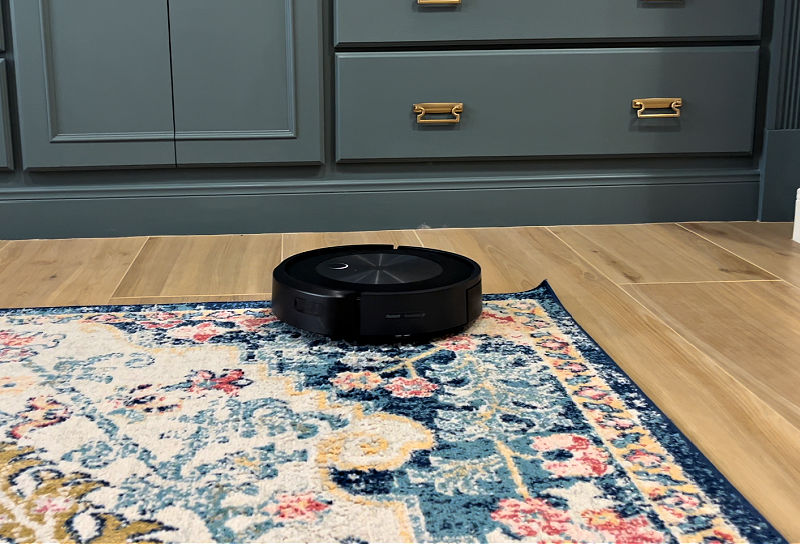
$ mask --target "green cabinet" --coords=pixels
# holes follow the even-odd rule
[[[340,161],[442,158],[645,155],[748,153],[752,152],[759,48],[755,46],[603,48],[431,51],[346,52],[337,54],[337,153]],[[415,111],[414,104],[442,104],[440,113]],[[634,108],[634,101],[658,107],[644,111]],[[447,110],[457,104],[456,115]]]
[[[66,2],[47,0],[13,0],[11,4],[23,164],[27,168],[54,168],[174,165],[174,132],[172,116],[168,21],[166,15],[166,0],[70,0]]]
[[[646,41],[659,39],[680,40],[717,40],[754,38],[760,35],[762,0],[506,0],[484,1],[465,0],[457,4],[435,3],[422,4],[414,0],[381,1],[377,0],[334,0],[334,29],[336,45],[409,44],[496,41],[517,42],[521,41],[542,42],[555,40],[604,41]]]
[[[8,93],[6,69],[6,61],[0,58],[0,169],[7,170],[13,168],[13,159],[11,145],[9,109]]]
[[[424,0],[1,0],[6,42],[0,45],[0,238],[372,229],[459,226],[754,219],[759,203],[761,168],[770,152],[781,159],[787,146],[764,144],[764,127],[783,133],[797,126],[769,124],[799,111],[796,89],[770,95],[770,90],[791,79],[798,55],[790,49],[778,56],[776,36],[796,36],[797,0]],[[781,180],[783,162],[773,162]],[[789,76],[773,74],[780,66]]]
[[[5,51],[5,36],[2,10],[0,10],[0,51]]]
[[[253,164],[283,162],[319,162],[321,158],[321,20],[319,3],[290,0],[229,0],[223,3],[212,0],[74,0],[68,2],[11,0],[24,167],[30,169],[204,165],[209,164]]]
[[[321,103],[321,19],[319,2],[280,0],[169,0],[177,165],[250,164],[276,162],[322,162]]]

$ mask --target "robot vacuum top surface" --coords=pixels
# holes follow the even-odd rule
[[[346,283],[375,285],[388,284],[404,284],[433,279],[443,272],[443,268],[437,263],[429,259],[403,253],[394,253],[381,252],[377,253],[358,253],[330,258],[317,265],[316,270],[320,275],[333,280]]]
[[[403,292],[441,288],[480,277],[480,266],[470,259],[453,253],[426,248],[403,246],[395,247],[388,245],[354,245],[323,248],[301,253],[286,259],[275,271],[275,278],[284,281],[294,281],[314,290],[389,292]]]

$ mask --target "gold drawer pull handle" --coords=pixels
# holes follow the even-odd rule
[[[461,0],[417,0],[417,5],[456,5],[461,4]]]
[[[417,124],[455,124],[460,123],[460,115],[463,111],[463,103],[419,103],[413,105],[413,110],[417,115]],[[453,118],[434,118],[426,119],[425,115],[429,113],[438,114],[444,114],[449,113],[453,115]]]
[[[637,114],[638,118],[676,118],[680,117],[681,113],[680,109],[683,105],[681,97],[675,98],[637,98],[632,101],[632,107],[637,110]],[[665,109],[668,108],[672,109],[674,113],[653,113],[645,114],[646,109]]]

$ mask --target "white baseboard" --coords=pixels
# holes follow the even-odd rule
[[[797,197],[795,211],[795,215],[793,233],[793,241],[800,243],[800,188],[798,188],[797,193]]]

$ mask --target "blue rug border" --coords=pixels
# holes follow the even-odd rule
[[[597,350],[595,354],[580,350],[583,356],[593,363],[611,370],[616,379],[608,384],[616,393],[627,400],[634,396],[648,407],[652,415],[646,426],[704,492],[713,497],[726,517],[733,522],[742,535],[750,542],[761,544],[790,544],[755,507],[751,504],[698,448],[591,336],[576,320],[561,301],[548,281],[544,280],[539,286],[530,290],[515,293],[483,295],[485,300],[502,300],[525,297],[534,298],[541,303],[547,298],[553,307],[547,308],[548,314],[562,324],[566,322],[583,335],[583,339]],[[740,523],[735,521],[745,514],[749,517]],[[681,447],[667,447],[676,443]],[[657,425],[652,424],[657,419]]]
[[[633,395],[648,407],[653,417],[647,423],[648,428],[705,492],[714,498],[725,516],[732,522],[745,513],[749,518],[740,523],[734,523],[741,534],[751,542],[762,544],[790,544],[772,525],[728,480],[717,468],[673,422],[644,392],[636,383],[588,333],[564,306],[546,278],[537,287],[521,292],[482,295],[485,301],[532,298],[540,302],[550,302],[548,313],[561,324],[565,323],[582,335],[584,341],[595,348],[595,354],[581,348],[582,355],[593,363],[612,371],[616,379],[608,383],[619,396],[628,399]],[[150,311],[168,311],[217,310],[246,308],[259,309],[271,308],[271,300],[253,300],[253,301],[112,305],[42,307],[0,309],[0,316],[57,315],[63,314],[110,313]],[[674,442],[681,444],[681,448],[667,447]],[[657,420],[658,425],[653,425],[653,420]]]

